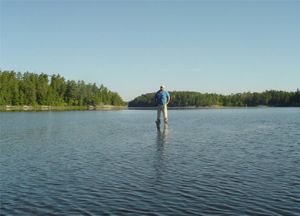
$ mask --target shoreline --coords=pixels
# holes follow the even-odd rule
[[[19,105],[15,106],[11,105],[3,105],[5,106],[0,106],[0,112],[24,112],[47,111],[88,111],[107,110],[122,110],[127,109],[127,106],[118,106],[108,105],[104,105],[90,106],[92,105],[86,106],[57,106],[37,105]]]
[[[57,106],[35,105],[34,106],[28,105],[19,105],[15,106],[11,105],[2,106],[4,105],[0,106],[0,112],[34,112],[57,111],[96,111],[129,110],[154,110],[158,109],[155,107],[138,107],[118,106],[109,105],[85,106]],[[168,110],[189,110],[212,109],[242,109],[269,108],[300,108],[298,107],[292,107],[286,106],[286,107],[264,106],[245,106],[241,107],[237,106],[211,106],[203,107],[190,106],[186,107],[168,107]]]
[[[262,108],[260,109],[267,108],[298,108],[300,107],[292,106],[265,106],[259,105],[261,106],[212,106],[198,107],[194,106],[184,107],[168,107],[168,110],[193,110],[210,109],[253,109]],[[158,108],[154,107],[128,107],[128,110],[155,110]]]

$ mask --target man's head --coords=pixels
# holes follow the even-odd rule
[[[160,90],[162,90],[166,87],[164,85],[160,85]]]

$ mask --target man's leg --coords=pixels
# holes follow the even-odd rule
[[[163,110],[164,122],[167,123],[168,123],[168,116],[167,105],[165,105],[163,106]]]
[[[161,105],[158,105],[157,108],[157,118],[156,123],[158,127],[160,124],[161,108]]]

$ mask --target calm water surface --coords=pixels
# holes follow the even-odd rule
[[[266,108],[264,109],[222,109],[169,111],[169,127],[157,131],[154,123],[156,115],[155,111],[126,110],[122,111],[36,112],[0,113],[0,170],[1,215],[193,215],[299,215],[300,211],[300,108]]]

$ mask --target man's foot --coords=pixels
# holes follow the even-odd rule
[[[160,120],[159,119],[155,121],[156,125],[159,130],[160,126]]]

